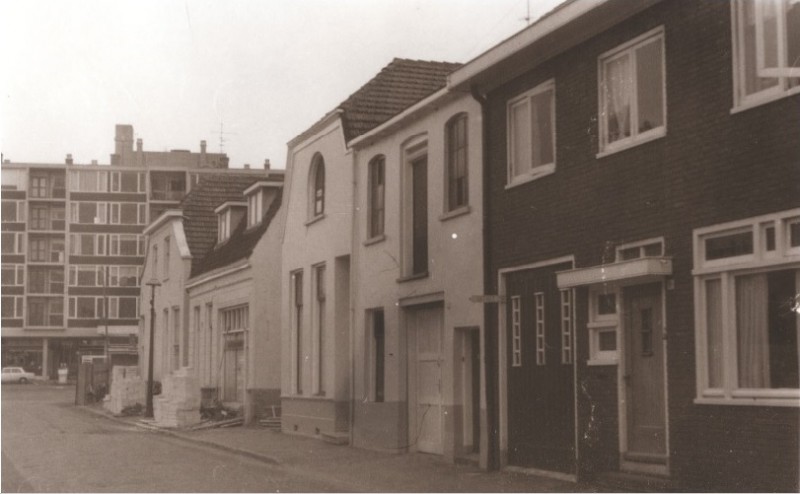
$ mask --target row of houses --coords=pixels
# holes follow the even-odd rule
[[[217,175],[201,181],[175,210],[166,211],[146,228],[148,249],[143,278],[161,286],[142,288],[140,350],[147,363],[148,329],[154,313],[156,378],[202,399],[242,409],[249,422],[280,407],[282,431],[379,451],[432,453],[447,459],[571,479],[626,473],[694,489],[797,490],[799,456],[800,130],[800,4],[792,0],[713,2],[690,0],[569,0],[521,32],[464,65],[395,59],[370,81],[289,143],[285,180],[267,175],[256,180]],[[164,392],[161,408],[184,409]]]

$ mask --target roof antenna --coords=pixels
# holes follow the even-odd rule
[[[221,120],[219,131],[210,131],[219,135],[219,152],[224,154],[224,145],[227,140],[224,135],[237,135],[236,133],[226,132],[224,130],[223,123]]]

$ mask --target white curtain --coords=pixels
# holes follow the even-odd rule
[[[736,305],[738,361],[739,388],[770,388],[770,363],[768,335],[768,290],[767,275],[762,273],[754,275],[737,277],[736,282]]]
[[[623,56],[606,64],[606,72],[605,76],[607,137],[608,143],[630,136],[630,103],[632,84],[628,56]]]

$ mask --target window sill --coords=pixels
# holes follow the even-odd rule
[[[618,361],[615,359],[590,359],[586,362],[588,366],[614,366],[618,365]]]
[[[381,234],[374,237],[368,239],[363,242],[363,246],[368,246],[376,244],[382,242],[386,240],[386,238],[385,234]]]
[[[602,151],[596,154],[596,158],[598,159],[615,154],[619,152],[633,148],[645,143],[653,141],[662,138],[666,136],[666,128],[662,126],[662,128],[649,131],[645,134],[608,146]]]
[[[426,270],[425,272],[401,277],[396,280],[397,283],[403,283],[421,279],[426,278],[430,275],[429,274]]]
[[[322,214],[310,219],[303,224],[308,227],[309,226],[320,221],[326,217],[325,213]]]
[[[465,205],[448,212],[444,213],[437,218],[441,221],[445,221],[464,215],[471,213],[471,208],[469,205]]]
[[[506,184],[505,189],[507,190],[529,182],[534,181],[552,174],[555,173],[555,163],[552,164],[540,166],[533,170],[525,174],[512,178],[508,184]]]
[[[769,406],[792,407],[800,407],[800,398],[760,398],[727,398],[721,397],[717,398],[711,397],[694,398],[694,404],[701,405],[734,406]]]
[[[800,86],[798,86],[785,91],[778,92],[760,96],[754,96],[742,103],[737,104],[730,110],[730,114],[732,115],[779,100],[796,94],[800,94]]]

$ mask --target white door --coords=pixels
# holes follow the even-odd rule
[[[441,389],[442,345],[442,335],[443,315],[441,306],[413,309],[409,315],[409,329],[413,332],[412,363],[413,368],[410,376],[413,380],[413,394],[410,400],[412,418],[410,432],[412,442],[420,452],[442,454],[442,433],[443,429]]]

